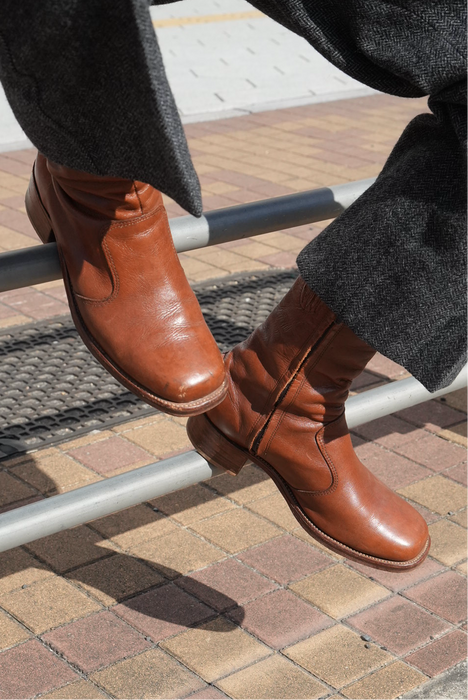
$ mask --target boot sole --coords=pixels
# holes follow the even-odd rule
[[[147,403],[167,414],[178,416],[196,416],[218,405],[225,397],[227,393],[227,382],[225,379],[222,385],[213,392],[199,399],[190,402],[180,403],[167,400],[154,394],[144,387],[136,382],[112,361],[112,360],[99,345],[85,325],[75,301],[66,264],[59,247],[58,249],[59,257],[70,310],[76,328],[84,344],[99,363],[116,379],[131,392]],[[31,223],[40,239],[44,243],[50,243],[55,241],[55,236],[49,216],[41,201],[33,171],[25,198],[26,210]]]
[[[216,467],[220,468],[235,476],[239,473],[245,464],[252,463],[257,465],[272,479],[287,503],[292,513],[301,526],[309,535],[332,551],[345,557],[372,567],[389,571],[407,571],[413,569],[424,561],[429,551],[431,541],[428,537],[424,550],[416,557],[408,561],[392,561],[371,556],[353,549],[329,536],[314,524],[303,511],[289,485],[271,465],[260,457],[251,455],[248,451],[238,446],[220,432],[207,416],[202,415],[188,419],[187,427],[188,437],[195,448],[206,460]]]

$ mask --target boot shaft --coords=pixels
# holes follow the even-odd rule
[[[92,175],[57,164],[45,159],[42,155],[38,154],[36,168],[46,169],[52,182],[56,197],[65,201],[65,206],[68,211],[72,209],[90,217],[92,221],[99,219],[103,221],[126,221],[150,212],[162,204],[162,197],[159,191],[145,183],[114,177]],[[49,179],[43,175],[41,181]]]
[[[317,295],[310,290],[302,279],[298,279],[285,297],[262,325],[245,341],[236,347],[225,359],[229,384],[228,399],[210,413],[215,424],[229,437],[255,451],[263,439],[274,414],[286,410],[293,416],[322,424],[333,420],[342,414],[352,380],[359,374],[375,352],[342,323],[337,322],[336,316]]]

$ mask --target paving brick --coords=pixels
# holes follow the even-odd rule
[[[36,496],[37,492],[31,487],[4,471],[0,471],[0,507],[18,502]]]
[[[452,571],[448,571],[426,581],[421,583],[405,591],[405,596],[418,603],[422,606],[453,623],[457,623],[466,619],[467,615],[467,583],[465,578]]]
[[[131,553],[135,556],[143,559],[159,570],[166,577],[171,579],[207,566],[226,557],[225,553],[200,539],[186,530],[178,529],[177,531],[154,540],[150,540],[132,548]]]
[[[76,678],[77,674],[72,669],[36,640],[31,640],[23,644],[0,654],[0,671],[1,685],[0,694],[2,698],[30,698],[45,692]]]
[[[284,252],[289,251],[296,254],[303,248],[304,244],[300,241],[298,241],[296,237],[283,231],[275,231],[262,236],[262,242],[272,246]]]
[[[454,425],[449,428],[442,430],[438,431],[439,436],[447,440],[461,445],[466,448],[468,444],[467,441],[467,423],[465,420],[464,422]]]
[[[426,674],[431,677],[437,676],[466,658],[467,642],[467,638],[466,633],[456,630],[429,644],[406,657],[405,661],[415,666]]]
[[[466,509],[456,513],[448,518],[450,521],[454,522],[463,527],[466,529],[468,526],[468,520],[467,522],[468,514],[468,510]]]
[[[124,439],[116,436],[68,451],[70,455],[86,466],[101,474],[106,474],[133,465],[133,466],[151,463],[153,457],[149,453]]]
[[[30,633],[14,620],[2,611],[0,611],[0,650],[6,649],[26,640],[30,638]]]
[[[41,700],[92,700],[109,697],[89,681],[82,680],[77,682],[72,683],[48,693],[41,695]]]
[[[216,700],[228,697],[223,693],[219,690],[211,686],[205,686],[207,687],[189,696],[191,700]]]
[[[466,388],[464,388],[450,393],[439,399],[440,401],[457,410],[462,412],[467,413],[467,392]]]
[[[467,486],[467,464],[465,461],[464,463],[446,470],[444,473],[444,475],[465,486]]]
[[[55,630],[43,636],[43,640],[50,645],[72,664],[87,673],[94,671],[129,656],[133,656],[149,647],[150,643],[144,639],[141,635],[109,612],[105,611],[85,618]]]
[[[276,584],[233,559],[228,559],[224,561],[177,580],[177,584],[184,589],[209,605],[217,611],[222,612],[243,604],[276,588]]]
[[[69,583],[57,577],[34,583],[25,589],[20,589],[6,594],[0,597],[0,605],[35,633],[39,634],[57,626],[87,615],[102,608],[97,602],[90,599]]]
[[[306,600],[310,602],[335,619],[340,619],[385,598],[389,593],[385,588],[365,578],[359,574],[337,563],[336,566],[325,569],[291,585],[291,589]]]
[[[263,262],[271,266],[278,268],[292,268],[296,266],[297,253],[292,253],[288,251],[278,252],[272,255],[267,255],[260,258],[261,262]],[[301,245],[297,246],[299,248],[298,252],[304,247],[302,243]]]
[[[204,683],[167,654],[158,649],[151,649],[137,656],[117,663],[101,671],[96,672],[90,677],[115,698],[138,698],[171,697],[182,698],[199,689]]]
[[[367,369],[380,375],[385,378],[392,379],[396,379],[402,375],[407,373],[404,367],[403,367],[387,357],[385,357],[378,352],[367,365],[366,369]]]
[[[297,528],[298,522],[291,512],[287,504],[280,493],[275,493],[270,496],[252,502],[248,504],[248,509],[264,517],[285,530],[291,531]]]
[[[184,525],[189,525],[192,523],[233,508],[235,506],[228,499],[220,497],[202,485],[197,484],[184,489],[179,490],[151,501],[151,504],[159,510]]]
[[[0,595],[44,579],[52,576],[52,571],[21,548],[16,548],[6,552],[0,553]]]
[[[114,426],[111,430],[114,433],[120,434],[124,434],[139,427],[147,426],[152,425],[156,426],[156,424],[160,423],[165,419],[159,414],[154,415],[150,415],[146,417],[133,420],[123,424]]]
[[[306,699],[324,697],[328,691],[324,685],[281,656],[275,655],[235,673],[221,680],[216,684],[232,698],[287,698]]]
[[[467,502],[467,493],[466,488],[440,475],[437,475],[406,487],[399,489],[399,493],[404,496],[423,505],[431,510],[443,515],[447,514],[450,511],[455,511],[465,507]]]
[[[220,493],[243,505],[267,496],[276,492],[276,487],[271,479],[260,469],[252,465],[248,465],[242,469],[238,476],[233,476],[229,474],[221,475],[210,480],[210,486]]]
[[[282,584],[287,584],[333,564],[333,560],[305,543],[290,535],[286,535],[245,551],[238,555],[239,559],[260,572]]]
[[[270,255],[278,253],[278,249],[271,246],[266,245],[258,241],[254,242],[249,242],[248,240],[243,242],[243,245],[236,247],[236,252],[241,255],[245,256],[252,259],[259,259],[263,256]]]
[[[273,648],[279,649],[292,644],[333,624],[332,620],[301,600],[290,592],[285,590],[278,590],[255,600],[229,613],[228,617],[237,624]]]
[[[271,654],[271,650],[228,621],[220,617],[195,629],[191,629],[161,643],[161,647],[165,649],[200,676],[207,682],[212,682],[245,666],[261,659]]]
[[[368,443],[357,448],[356,453],[366,467],[386,485],[393,490],[407,486],[407,485],[418,481],[431,474],[430,470],[380,446],[374,443]]]
[[[84,525],[73,529],[68,530],[40,539],[28,544],[27,548],[59,572],[63,572],[73,567],[94,561],[110,554],[108,549],[97,546],[103,539]]]
[[[337,689],[355,680],[377,668],[391,659],[390,655],[373,645],[368,648],[356,633],[341,625],[336,625],[288,648],[283,653],[304,668]]]
[[[393,415],[390,415],[353,428],[353,431],[362,437],[367,440],[376,442],[388,448],[393,448],[421,438],[425,435],[424,431],[416,428],[412,424]]]
[[[466,420],[466,416],[461,412],[454,409],[447,405],[436,400],[432,400],[414,406],[399,412],[396,415],[404,420],[407,420],[417,426],[422,427],[433,432],[438,432],[443,429]]]
[[[11,316],[12,312],[10,308],[5,305],[1,303],[0,304],[0,319],[6,318]]]
[[[386,571],[373,568],[364,565],[360,563],[350,561],[348,565],[355,569],[368,578],[376,581],[396,592],[403,590],[439,572],[443,571],[443,566],[429,557],[424,562],[413,569],[409,571]]]
[[[242,509],[236,509],[193,524],[192,528],[204,537],[229,553],[233,554],[249,547],[271,539],[282,533],[279,529],[266,521],[251,514],[247,511]]]
[[[300,539],[313,547],[329,557],[330,557],[336,561],[345,561],[345,557],[344,557],[329,549],[323,544],[314,538],[309,535],[302,527],[300,527],[292,533],[294,537]]]
[[[420,439],[395,447],[396,451],[411,460],[428,467],[430,469],[438,472],[458,464],[466,460],[466,452],[460,445],[447,444],[447,441],[434,435],[430,434]]]
[[[144,634],[156,642],[178,633],[213,616],[213,610],[173,584],[172,582],[147,593],[142,594],[113,608],[113,612]]]
[[[152,455],[161,456],[167,453],[182,449],[189,448],[190,444],[185,429],[181,426],[166,417],[154,424],[138,428],[125,432],[125,437],[141,447]]]
[[[429,525],[429,531],[431,539],[431,556],[447,566],[451,566],[466,557],[467,545],[467,533],[465,529],[444,519]]]
[[[377,375],[367,371],[364,371],[354,379],[352,383],[350,388],[351,392],[358,392],[364,389],[374,385],[381,384],[383,379]]]
[[[101,441],[114,435],[113,430],[101,430],[97,429],[78,438],[68,441],[57,446],[57,449],[63,452],[71,451],[77,448],[89,445],[95,442]]]
[[[380,669],[371,675],[341,690],[343,697],[361,700],[369,698],[380,700],[390,699],[399,697],[425,682],[428,678],[399,660],[394,663],[390,664],[384,668]]]
[[[177,527],[161,514],[154,512],[148,505],[138,505],[92,522],[92,527],[104,536],[122,548],[126,550],[148,540],[166,535],[176,531]]]
[[[347,622],[360,631],[371,636],[376,641],[391,651],[399,655],[406,654],[417,647],[428,642],[430,638],[441,634],[450,628],[449,624],[436,618],[400,596],[396,596],[350,618]]]
[[[39,453],[26,457],[24,462],[12,468],[12,473],[21,478],[42,493],[50,496],[58,493],[62,493],[99,480],[99,476],[85,467],[80,465],[68,456],[52,448],[48,453]]]
[[[468,562],[466,561],[457,566],[456,569],[465,576],[467,576],[468,572]]]
[[[20,161],[14,159],[2,154],[0,157],[0,170],[3,172],[12,173],[10,174],[21,176],[30,176],[31,169],[29,165]]]
[[[27,323],[31,320],[26,316],[18,314],[0,320],[0,328],[7,328]]]
[[[158,584],[164,580],[161,575],[134,557],[121,554],[116,554],[110,557],[72,571],[67,576],[81,586],[95,598],[107,606]]]

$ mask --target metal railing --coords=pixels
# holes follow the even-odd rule
[[[191,451],[132,471],[15,509],[0,515],[0,552],[90,521],[210,478],[221,473],[195,452]],[[178,252],[190,250],[336,217],[356,200],[373,183],[371,179],[209,212],[199,219],[189,216],[170,221],[172,235]],[[396,381],[352,397],[346,402],[346,417],[350,428],[467,386],[466,367],[450,386],[431,394],[414,378]],[[58,279],[61,274],[55,243],[0,254],[0,292]]]

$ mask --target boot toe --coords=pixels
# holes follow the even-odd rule
[[[415,509],[405,502],[403,502],[407,507],[405,516],[396,522],[392,522],[386,531],[383,538],[384,540],[381,550],[386,554],[382,558],[397,562],[408,563],[417,560],[424,555],[428,547],[429,537],[429,533],[427,525],[424,519]]]
[[[202,400],[220,390],[225,381],[224,367],[221,361],[219,364],[199,365],[191,371],[176,372],[168,378],[167,382],[161,390],[165,399],[175,403],[192,403]]]

